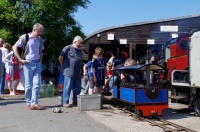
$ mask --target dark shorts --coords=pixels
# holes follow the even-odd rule
[[[104,86],[105,82],[105,80],[97,80],[96,85],[96,87]]]
[[[94,84],[93,77],[89,77],[88,84],[89,82],[89,88],[94,88]]]

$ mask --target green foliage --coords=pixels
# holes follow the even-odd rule
[[[13,38],[11,36],[11,32],[8,30],[4,28],[2,29],[0,29],[0,38],[2,38],[5,42],[9,41],[9,39]]]
[[[45,60],[54,59],[52,60],[56,61],[63,47],[70,44],[75,36],[79,35],[85,38],[84,34],[81,30],[81,26],[73,17],[73,13],[75,13],[79,7],[86,8],[90,1],[88,0],[0,0],[0,36],[12,44],[16,42],[19,36],[25,33],[31,32],[33,25],[38,22],[42,24],[45,28],[44,33],[42,36],[45,41]]]

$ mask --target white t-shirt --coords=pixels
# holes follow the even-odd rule
[[[111,57],[108,62],[109,62],[113,63],[113,59],[115,58]]]
[[[0,50],[2,51],[2,62],[5,63],[5,61],[3,59],[9,52],[9,50],[4,47],[1,47]]]

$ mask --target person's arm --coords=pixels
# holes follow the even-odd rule
[[[94,60],[92,64],[92,68],[93,80],[95,83],[97,81],[96,74],[95,75],[96,71],[95,69],[96,65],[96,60]]]
[[[83,75],[86,76],[87,76],[87,69],[88,69],[87,65],[84,65],[83,68]]]
[[[16,43],[13,47],[13,51],[16,56],[20,62],[24,64],[26,61],[22,59],[20,55],[19,54],[18,47]]]
[[[64,58],[63,56],[59,56],[58,60],[61,66],[63,64]]]
[[[40,63],[42,64],[43,57],[43,53],[41,49],[40,51]]]
[[[58,60],[61,66],[62,64],[63,66],[64,58],[68,52],[69,51],[69,47],[67,46],[63,48],[58,59]]]
[[[13,64],[13,63],[11,59],[11,55],[12,57],[13,53],[10,53],[6,55],[3,59],[4,61],[9,63],[12,64]]]
[[[40,52],[40,62],[42,65],[43,55],[42,51],[40,51]]]
[[[44,41],[41,37],[40,40],[40,48],[39,46],[40,52],[40,63],[42,64],[43,59],[43,55],[44,45]]]
[[[121,81],[124,83],[128,81],[126,79],[124,75],[124,74],[120,74]]]
[[[97,81],[95,71],[96,73],[95,68],[92,68],[93,80],[95,83]]]
[[[27,62],[30,62],[25,60],[26,59],[21,58],[20,53],[19,55],[18,47],[22,47],[23,46],[25,42],[23,42],[22,38],[23,36],[23,34],[15,44],[12,49],[13,49],[13,51],[15,55],[18,59],[19,63],[23,65],[24,64]],[[28,45],[27,44],[27,46],[28,46]]]
[[[113,63],[112,68],[111,70],[114,71],[114,67],[115,69],[114,65]]]

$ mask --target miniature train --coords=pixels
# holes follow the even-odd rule
[[[122,67],[117,69],[115,69],[120,71],[125,70],[131,70],[134,74],[134,82],[130,83],[122,83],[119,76],[119,79],[118,84],[114,85],[112,89],[113,89],[113,99],[116,100],[123,101],[123,102],[128,104],[134,106],[134,108],[135,112],[141,116],[158,116],[162,115],[162,110],[168,108],[168,88],[163,86],[158,83],[157,83],[156,79],[150,80],[150,72],[164,70],[161,66],[153,64],[146,64],[144,65],[137,65],[125,67]],[[146,80],[144,82],[143,78],[144,72],[146,76]]]

